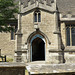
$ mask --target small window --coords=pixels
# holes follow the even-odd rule
[[[34,22],[37,22],[37,13],[35,13],[34,16]]]
[[[38,22],[41,22],[41,16],[39,12],[38,15]]]
[[[11,30],[11,40],[15,40],[15,34],[17,30],[17,28],[18,27],[14,26],[13,25],[14,31]]]
[[[41,15],[40,11],[35,11],[34,14],[34,22],[41,22]]]
[[[66,30],[67,42],[67,46],[70,46],[70,29],[71,28],[67,27]]]
[[[11,33],[11,40],[15,40],[15,34],[12,30]]]
[[[75,46],[75,28],[73,28],[75,27],[71,28],[71,32],[72,38],[72,46]]]

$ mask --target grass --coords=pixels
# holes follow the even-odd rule
[[[25,70],[25,75],[29,75],[27,70]]]
[[[6,62],[13,62],[13,59],[11,58],[6,58]]]

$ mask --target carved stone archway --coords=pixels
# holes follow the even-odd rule
[[[43,38],[44,37],[38,34],[36,34],[31,40],[31,44],[30,53],[31,57],[30,55],[31,59],[31,61],[44,61],[45,60],[45,56],[46,52],[45,54],[46,50],[45,52],[45,46],[46,42],[45,44],[45,39]]]
[[[41,50],[45,51],[43,53],[44,55],[43,56],[44,58],[43,59],[41,58],[40,60],[44,60],[45,62],[46,58],[46,48],[48,44],[51,44],[50,40],[48,38],[44,33],[39,30],[38,30],[34,32],[29,35],[26,42],[28,50],[27,52],[27,56],[28,62],[36,61],[32,59],[32,50],[33,44],[36,44],[37,40],[41,41],[43,45],[42,47],[45,48]],[[38,61],[39,59],[35,59]],[[34,41],[35,39],[35,43]]]

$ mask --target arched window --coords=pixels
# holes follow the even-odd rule
[[[67,46],[75,46],[75,26],[73,25],[66,25],[66,40]]]
[[[34,12],[34,22],[41,22],[41,14],[39,10],[38,10]]]
[[[38,22],[41,22],[41,15],[42,14],[38,13]]]

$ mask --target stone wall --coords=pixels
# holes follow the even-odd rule
[[[17,63],[0,63],[0,75],[25,75],[25,64]]]
[[[6,62],[6,63],[0,63],[0,75],[75,75],[75,64],[36,64],[34,63],[34,64],[31,64],[29,63],[29,64],[25,64],[25,63],[8,63]],[[28,71],[28,73],[24,73]],[[25,71],[27,69],[27,71]],[[28,73],[30,73],[28,74]]]
[[[46,42],[45,41],[46,47],[45,46],[46,50],[45,53],[46,51],[45,56],[46,54],[45,58],[47,58],[44,60],[51,63],[53,61],[49,60],[53,57],[54,58],[56,62],[54,63],[58,63],[59,61],[59,60],[55,58],[58,57],[58,52],[55,56],[55,54],[51,54],[50,56],[49,52],[50,50],[54,50],[57,51],[58,49],[58,38],[57,34],[54,34],[54,32],[56,28],[56,24],[55,13],[48,12],[43,10],[40,10],[41,16],[41,22],[37,23],[34,22],[34,13],[35,9],[31,11],[24,14],[21,14],[21,23],[23,36],[22,37],[22,45],[26,45],[24,44],[27,42],[27,48],[29,49],[28,53],[29,52],[28,56],[29,55],[28,59],[30,60],[30,54],[31,56],[30,51],[29,45],[31,44],[29,40],[29,42],[28,44],[27,40],[31,33],[35,32],[36,31],[35,24],[38,24],[38,27],[41,32],[42,32],[48,37],[48,39],[44,38],[47,40],[45,40]],[[49,40],[51,43],[50,45],[48,42],[48,40],[49,39]]]
[[[57,35],[53,34],[53,33],[55,30],[55,17],[54,13],[52,13],[45,11],[41,11],[40,9],[41,13],[41,21],[38,25],[40,31],[42,31],[46,36],[47,34],[47,36],[49,39],[51,43],[51,44],[48,49],[50,48],[51,49],[58,49],[58,42]],[[35,25],[34,20],[34,11],[30,11],[32,12],[28,12],[27,14],[23,14],[21,18],[22,30],[23,35],[22,40],[22,44],[26,44],[24,43],[26,42],[29,35],[35,31],[36,31],[35,27],[33,26]]]
[[[35,64],[30,63],[32,64],[29,63],[26,67],[26,68],[30,74],[31,75],[75,75],[75,64],[43,64],[41,63],[42,64],[38,63],[40,64],[33,63]]]
[[[60,74],[54,73],[56,74],[33,74],[36,75],[75,75],[71,73],[64,73],[66,74],[62,73],[58,73]]]
[[[11,40],[11,34],[10,33],[6,33],[2,32],[1,34],[0,32],[0,43],[1,55],[5,55],[9,58],[13,58],[14,56],[15,44],[15,40]]]
[[[75,46],[70,45],[72,46],[67,46],[66,41],[67,37],[66,39],[66,24],[69,24],[69,22],[65,23],[67,22],[61,22],[60,26],[61,24],[61,36],[62,42],[65,48],[64,51],[64,55],[65,63],[75,63],[75,58],[74,60],[75,56]],[[75,24],[75,23],[71,22],[70,24]]]
[[[60,74],[33,74],[36,75],[75,75],[71,73],[64,73],[66,74],[62,73],[58,73]]]

